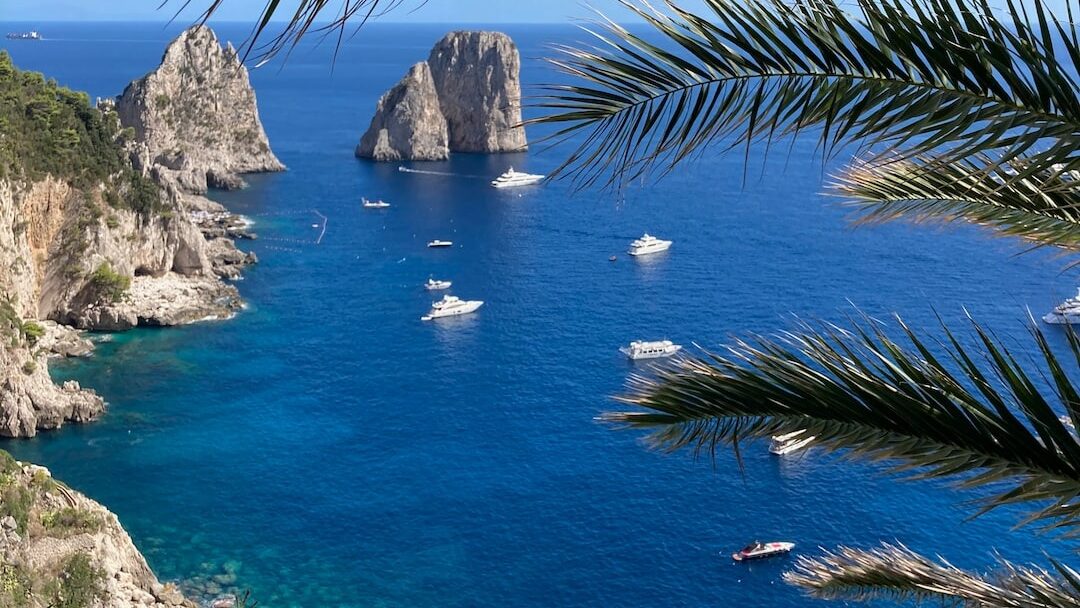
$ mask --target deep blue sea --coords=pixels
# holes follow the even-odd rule
[[[647,451],[635,435],[594,423],[635,368],[616,349],[631,339],[663,339],[715,348],[738,335],[791,328],[793,316],[843,322],[854,308],[882,317],[894,312],[937,336],[936,312],[959,327],[966,309],[1012,344],[1021,358],[1031,354],[1023,323],[1029,310],[1038,315],[1073,293],[1077,280],[1060,259],[967,227],[933,228],[899,225],[852,230],[836,200],[821,195],[828,171],[807,140],[764,160],[753,154],[745,179],[743,154],[707,154],[658,183],[632,184],[622,192],[573,190],[565,181],[506,193],[486,184],[509,166],[543,174],[562,162],[566,148],[497,156],[457,155],[448,162],[412,165],[447,175],[409,173],[353,158],[378,98],[452,26],[375,25],[346,42],[332,65],[332,46],[306,42],[287,60],[252,71],[261,117],[287,173],[252,177],[249,189],[212,196],[255,220],[259,241],[242,243],[261,258],[238,285],[249,307],[232,321],[114,335],[91,359],[53,363],[54,378],[76,379],[106,396],[110,412],[100,421],[0,446],[46,467],[115,511],[160,577],[192,587],[232,570],[263,606],[398,606],[819,606],[779,580],[790,560],[735,566],[727,555],[753,538],[794,540],[801,554],[826,546],[896,540],[976,568],[992,562],[992,548],[1013,559],[1043,561],[1042,549],[1064,559],[1072,549],[1028,532],[1009,532],[1016,512],[999,512],[965,524],[971,497],[934,483],[901,484],[871,466],[840,462],[816,453],[778,461],[761,444],[746,450],[744,474],[726,451],[714,463]],[[49,40],[37,43],[1,41],[18,64],[100,97],[118,94],[129,81],[154,68],[177,28],[153,24],[8,24],[3,30],[37,27]],[[559,78],[541,61],[551,44],[584,38],[569,26],[507,26],[522,51],[526,91]],[[419,322],[433,297],[420,287],[429,274],[454,280],[454,294],[487,302],[477,315],[438,323]],[[622,252],[644,231],[676,241],[669,253],[636,262]],[[377,213],[359,208],[360,196],[385,198],[394,207]],[[221,38],[243,40],[246,25],[220,24]],[[424,248],[433,237],[456,241],[450,251]],[[321,219],[327,217],[325,237],[316,245]]]

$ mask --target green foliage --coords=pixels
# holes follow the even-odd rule
[[[53,598],[49,605],[53,608],[86,608],[94,604],[95,600],[101,596],[104,590],[105,572],[97,568],[91,563],[90,556],[84,553],[75,553],[66,559],[64,563],[56,585],[54,585]]]
[[[0,335],[7,339],[6,341],[13,346],[27,344],[31,345],[44,335],[44,328],[35,321],[22,319],[15,307],[15,300],[11,295],[0,296]]]
[[[59,510],[41,514],[41,522],[46,531],[53,536],[65,537],[82,533],[93,533],[99,531],[104,523],[98,515],[85,510],[68,507]]]
[[[21,485],[15,484],[4,489],[0,494],[0,518],[10,516],[14,518],[17,524],[17,531],[21,534],[25,532],[30,516],[30,511],[34,503],[34,496],[29,490]]]
[[[45,333],[44,327],[36,322],[31,320],[26,320],[22,322],[20,330],[23,335],[31,345],[35,344]]]
[[[113,270],[108,262],[103,262],[92,274],[90,278],[90,282],[101,300],[111,302],[118,302],[130,287],[131,279],[130,277],[118,273]]]
[[[37,363],[33,360],[26,360],[21,369],[25,375],[32,375],[36,371],[38,367]]]
[[[106,115],[90,105],[88,95],[59,86],[38,73],[23,71],[15,67],[6,51],[0,51],[0,178],[38,179],[48,174],[67,180],[78,188],[87,190],[104,183],[132,197],[120,197],[117,203],[145,214],[159,210],[162,206],[157,187],[131,167],[121,143],[134,133],[121,131],[114,115]]]
[[[0,608],[21,608],[29,606],[29,598],[32,586],[32,582],[30,577],[23,568],[12,564],[0,564]]]

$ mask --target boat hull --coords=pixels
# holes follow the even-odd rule
[[[467,301],[465,305],[459,306],[449,310],[433,310],[427,315],[421,317],[421,321],[430,321],[445,318],[460,316],[473,313],[483,305],[484,301]]]
[[[638,250],[631,249],[627,252],[629,255],[637,257],[659,253],[666,251],[671,248],[671,243],[665,244],[667,245],[650,247],[646,249]]]
[[[1047,313],[1042,319],[1044,323],[1058,325],[1080,325],[1080,315],[1065,315],[1053,313]]]
[[[676,345],[669,349],[664,351],[643,353],[638,352],[636,353],[628,347],[620,347],[620,351],[630,359],[635,360],[656,359],[669,357],[675,354],[681,350],[681,346]]]
[[[789,554],[794,548],[796,544],[787,542],[775,542],[766,544],[767,549],[766,551],[747,553],[740,551],[732,554],[732,559],[736,561],[751,561],[771,558]]]

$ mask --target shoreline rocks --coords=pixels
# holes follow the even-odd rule
[[[406,76],[380,98],[374,115],[356,150],[356,156],[379,161],[422,160],[446,160],[451,152],[495,153],[527,150],[527,140],[521,117],[520,56],[512,40],[504,33],[481,31],[456,31],[448,34],[435,44],[427,61],[414,65]]]

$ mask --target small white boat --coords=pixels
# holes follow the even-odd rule
[[[1068,299],[1043,317],[1044,322],[1050,324],[1075,324],[1080,326],[1080,288],[1078,288],[1078,295]]]
[[[451,241],[447,241],[436,239],[428,242],[427,247],[432,248],[451,247],[454,243]]]
[[[746,561],[758,559],[762,559],[786,554],[792,551],[796,547],[794,543],[781,541],[764,543],[756,541],[732,555],[732,558],[736,561]]]
[[[633,360],[642,359],[659,358],[673,355],[681,349],[681,345],[674,344],[669,340],[663,340],[661,341],[632,341],[627,347],[620,347],[620,351]]]
[[[769,450],[771,454],[780,456],[792,453],[805,448],[812,443],[816,436],[806,436],[804,430],[799,430],[786,434],[773,436]]]
[[[462,300],[455,296],[449,295],[445,295],[442,300],[432,303],[432,307],[428,314],[420,318],[423,321],[428,321],[439,318],[468,314],[474,312],[483,305],[484,301],[474,300]]]
[[[372,209],[384,209],[389,207],[392,205],[381,200],[372,201],[364,197],[362,200],[362,207]]]
[[[642,237],[633,241],[628,250],[628,254],[634,256],[639,256],[662,252],[670,248],[673,242],[669,240],[662,240],[645,233]]]
[[[544,175],[532,174],[515,171],[512,167],[507,171],[494,180],[491,181],[491,185],[496,188],[506,188],[532,185],[542,181],[545,177]]]
[[[436,280],[430,277],[425,284],[425,289],[432,291],[442,290],[450,288],[453,282],[446,280]]]

